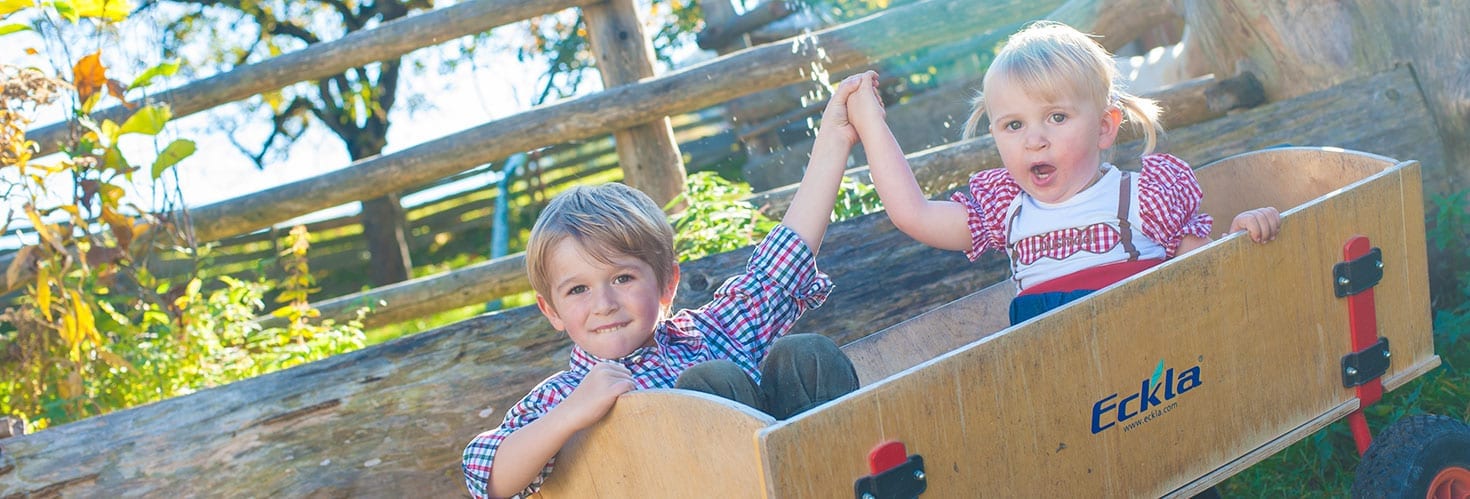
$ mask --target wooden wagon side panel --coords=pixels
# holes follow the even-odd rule
[[[1342,387],[1339,358],[1349,350],[1346,304],[1332,295],[1331,266],[1342,259],[1342,244],[1355,233],[1369,236],[1385,252],[1386,276],[1376,289],[1379,331],[1395,345],[1391,377],[1436,363],[1429,345],[1427,287],[1420,276],[1425,272],[1423,238],[1404,224],[1420,214],[1417,164],[1411,163],[1382,172],[1341,191],[1355,179],[1345,175],[1319,200],[1290,211],[1281,237],[1264,247],[1237,235],[1053,313],[967,346],[865,388],[847,398],[763,430],[760,443],[767,460],[767,492],[776,497],[830,497],[850,493],[853,480],[867,473],[863,460],[869,448],[886,439],[897,439],[925,458],[929,490],[934,496],[1082,496],[1163,495],[1190,485],[1221,464],[1236,461],[1309,421],[1351,410],[1353,390]]]
[[[621,462],[573,460],[560,463],[536,496],[544,498],[641,497],[655,492],[659,497],[707,497],[725,494],[746,496],[763,489],[761,466],[754,437],[758,431],[774,422],[771,417],[739,403],[696,392],[665,390],[635,391],[620,397],[606,418],[574,437],[563,450],[563,455],[585,455],[579,449],[590,446],[597,449],[597,456],[621,456]],[[616,424],[617,421],[637,421],[637,424]]]

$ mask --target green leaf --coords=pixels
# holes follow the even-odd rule
[[[158,106],[150,105],[139,110],[125,121],[121,128],[120,134],[137,133],[148,135],[155,135],[161,131],[164,125],[171,117],[171,111],[165,106]]]
[[[127,161],[123,156],[118,147],[115,144],[106,150],[103,157],[103,162],[104,166],[121,172],[129,170],[130,166]]]
[[[0,36],[2,36],[18,32],[32,30],[30,27],[22,24],[0,24]]]
[[[170,76],[176,73],[180,64],[178,60],[174,60],[159,64],[150,68],[132,81],[126,89],[129,90],[149,85],[155,77],[162,76]]]
[[[155,160],[152,166],[152,179],[156,181],[160,178],[167,169],[173,166],[183,159],[193,154],[196,149],[195,142],[185,139],[177,139],[170,143],[159,155]]]
[[[70,0],[54,0],[48,4],[58,12],[58,14],[72,23],[75,24],[79,19],[78,13]]]

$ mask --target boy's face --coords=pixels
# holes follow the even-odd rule
[[[653,344],[653,330],[663,311],[671,305],[678,280],[677,266],[667,286],[660,289],[653,268],[642,260],[626,255],[613,255],[609,266],[593,256],[574,239],[568,238],[556,244],[548,255],[550,296],[536,296],[539,308],[557,330],[566,331],[573,341],[585,351],[599,358],[614,359],[624,357],[640,347]]]
[[[1030,95],[1019,85],[1002,79],[994,89],[987,87],[985,103],[991,118],[991,133],[1006,169],[1025,192],[1042,202],[1059,203],[1069,199],[1086,188],[1097,178],[1103,150],[1111,147],[1118,131],[1118,117],[1115,112],[1102,112],[1082,98],[1065,95],[1056,100],[1044,100]]]

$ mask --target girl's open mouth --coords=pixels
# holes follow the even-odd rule
[[[1056,170],[1056,167],[1052,165],[1043,163],[1038,163],[1031,166],[1030,171],[1039,183],[1043,183],[1049,179]]]

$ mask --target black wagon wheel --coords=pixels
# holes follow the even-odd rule
[[[1376,437],[1358,467],[1352,490],[1354,498],[1406,498],[1463,499],[1470,498],[1470,425],[1449,417],[1434,415],[1418,415],[1404,418],[1393,424]]]

